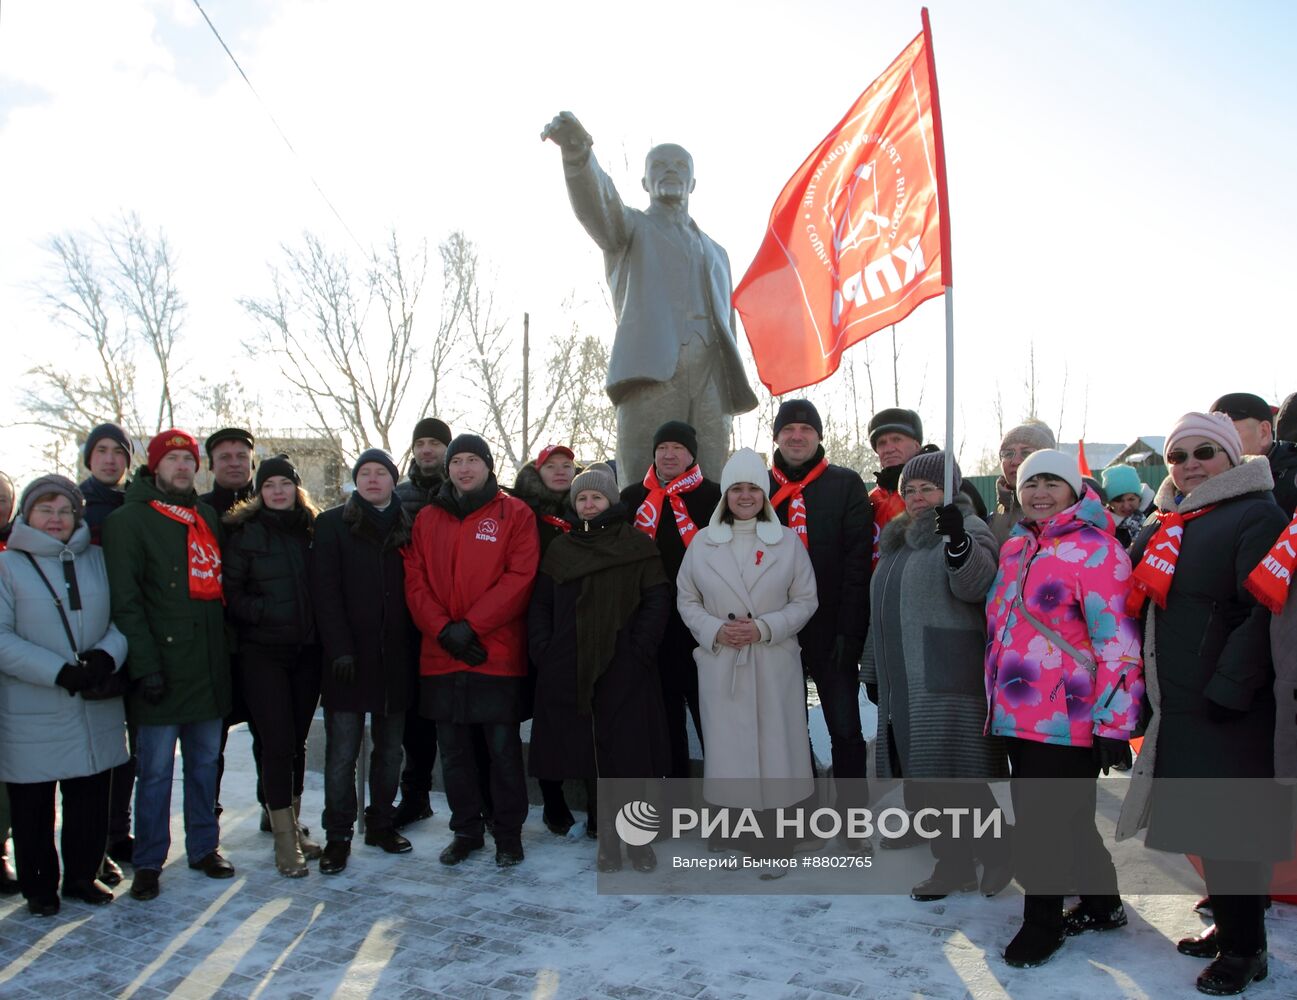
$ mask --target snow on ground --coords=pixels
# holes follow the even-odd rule
[[[444,799],[435,798],[436,816],[407,830],[415,851],[391,857],[356,840],[349,869],[339,876],[285,880],[274,871],[270,836],[259,832],[246,730],[231,734],[226,776],[223,849],[239,870],[233,881],[212,881],[186,868],[181,847],[180,784],[175,787],[172,859],[163,874],[161,898],[145,904],[129,899],[124,882],[113,905],[99,910],[69,901],[53,920],[31,917],[20,900],[0,900],[0,996],[6,1000],[64,997],[181,998],[473,998],[783,998],[1020,997],[1027,998],[1190,997],[1201,962],[1175,953],[1174,940],[1203,926],[1190,909],[1194,896],[1125,896],[1131,924],[1122,931],[1072,938],[1045,968],[1013,971],[998,957],[1021,918],[1021,897],[1015,887],[988,901],[975,893],[925,905],[894,896],[613,896],[596,894],[593,843],[579,836],[555,837],[546,831],[535,808],[525,830],[526,862],[516,869],[498,870],[489,847],[458,868],[441,867],[435,856],[449,837]],[[1276,905],[1269,918],[1270,978],[1247,991],[1258,999],[1297,997],[1297,908]],[[927,851],[919,849],[882,855],[878,863],[903,863],[926,875]],[[308,810],[317,816],[323,795],[319,773],[310,772],[306,797]],[[756,883],[756,873],[734,872],[735,879]]]

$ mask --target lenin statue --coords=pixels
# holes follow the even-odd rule
[[[605,388],[617,411],[617,471],[621,486],[640,482],[653,462],[653,430],[669,419],[691,423],[698,431],[698,462],[705,477],[717,480],[730,451],[731,415],[751,410],[758,404],[743,370],[736,343],[732,304],[732,284],[727,252],[700,230],[688,213],[688,201],[695,184],[692,157],[678,144],[656,145],[646,157],[643,185],[651,200],[647,211],[627,207],[591,152],[592,138],[570,112],[559,113],[540,134],[559,145],[570,200],[577,218],[603,252],[617,323]]]

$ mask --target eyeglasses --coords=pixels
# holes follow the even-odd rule
[[[33,513],[47,517],[70,518],[74,517],[74,510],[70,507],[55,507],[45,504],[40,504],[32,507]]]
[[[1004,449],[1000,451],[999,455],[1002,460],[1007,460],[1015,458],[1025,459],[1039,449],[1028,447],[1014,449]]]
[[[1203,444],[1193,449],[1191,453],[1178,449],[1167,453],[1165,457],[1168,465],[1178,465],[1188,461],[1190,455],[1195,459],[1202,462],[1210,461],[1217,454],[1226,450],[1213,444]]]
[[[907,486],[902,490],[902,494],[903,499],[909,499],[917,496],[930,497],[941,494],[944,492],[942,487],[929,484],[922,487]]]

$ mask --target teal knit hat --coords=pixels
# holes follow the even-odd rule
[[[1102,471],[1102,480],[1103,488],[1110,501],[1114,500],[1118,497],[1127,494],[1141,494],[1142,483],[1137,472],[1132,466],[1122,464],[1109,467]]]

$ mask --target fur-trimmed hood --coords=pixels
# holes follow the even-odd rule
[[[519,471],[514,484],[507,492],[523,501],[538,515],[551,515],[569,518],[574,514],[569,505],[568,491],[556,492],[545,486],[538,471],[533,464],[527,464]],[[575,469],[574,476],[582,471],[579,467]]]
[[[354,494],[349,496],[344,506],[342,520],[353,534],[374,544],[381,544],[383,551],[400,548],[408,544],[411,538],[413,519],[400,503],[399,499],[393,495],[392,502],[397,504],[398,510],[395,524],[385,538],[380,537],[372,519],[366,517],[361,506]]]
[[[915,550],[933,548],[942,542],[942,536],[935,533],[936,509],[932,508],[915,517],[904,513],[893,519],[884,526],[879,542],[880,554],[890,554],[905,546]],[[956,493],[953,501],[966,518],[975,514],[971,500],[963,493]]]
[[[1274,482],[1268,460],[1265,456],[1243,456],[1242,462],[1207,480],[1189,494],[1182,497],[1177,501],[1178,491],[1171,477],[1166,477],[1157,492],[1155,504],[1159,511],[1177,511],[1182,514],[1203,508],[1212,504],[1257,492],[1273,490]]]

